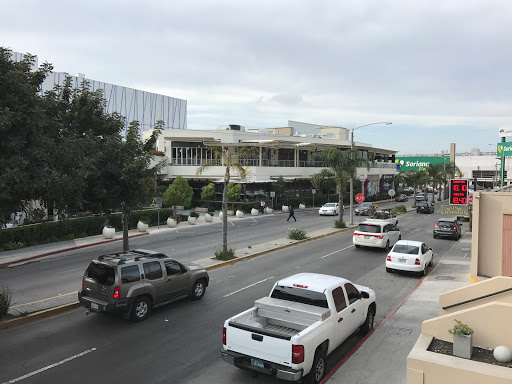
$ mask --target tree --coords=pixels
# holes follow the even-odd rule
[[[427,172],[431,180],[433,188],[432,203],[434,203],[435,199],[435,195],[434,191],[437,186],[441,186],[445,181],[444,168],[444,164],[429,164],[428,169],[427,167]],[[438,194],[438,201],[442,200],[441,199],[441,189]]]
[[[357,175],[357,168],[362,165],[366,165],[367,169],[369,169],[370,165],[368,161],[361,157],[358,150],[350,150],[342,151],[336,148],[329,148],[322,151],[318,154],[316,156],[319,160],[324,161],[334,175],[334,179],[338,188],[339,196],[340,217],[340,221],[343,222],[343,195],[347,188],[348,183],[351,178],[355,179]]]
[[[323,193],[327,193],[329,201],[329,194],[336,186],[334,179],[334,175],[332,171],[327,169],[323,169],[318,173],[311,175],[311,182],[314,187]]]
[[[279,199],[284,195],[286,188],[286,184],[283,177],[279,175],[279,177],[276,181],[272,183],[272,189],[275,193],[276,197],[276,201],[275,204],[277,207],[278,203],[278,197]]]
[[[163,193],[163,204],[166,206],[172,206],[174,214],[176,214],[176,205],[182,205],[186,207],[190,206],[193,196],[193,188],[191,187],[186,179],[179,175],[178,175],[169,186],[167,190]]]
[[[417,171],[412,170],[404,172],[404,177],[406,181],[408,186],[413,186],[414,190],[414,196],[413,207],[416,207],[416,196],[417,190],[420,186],[425,184],[429,182],[430,178],[425,170],[419,170]]]
[[[448,187],[447,189],[446,185],[449,181],[451,179],[455,178],[456,173],[457,174],[461,175],[462,173],[460,169],[455,165],[456,164],[451,162],[444,165],[444,173],[443,171],[445,187],[444,189],[445,191],[445,199],[448,199],[447,193],[448,191]]]
[[[216,192],[215,186],[212,182],[207,185],[202,187],[201,192],[201,198],[202,200],[206,200],[208,205],[207,207],[209,212],[209,205],[210,201],[214,199]]]
[[[195,175],[200,175],[207,169],[218,164],[216,163],[220,160],[225,169],[225,172],[223,180],[223,196],[222,201],[223,223],[223,231],[222,240],[223,248],[222,253],[228,253],[227,242],[227,198],[228,184],[230,180],[232,172],[236,172],[241,176],[244,172],[244,168],[239,159],[250,155],[254,150],[253,148],[241,147],[238,153],[229,153],[228,150],[218,146],[211,146],[214,156],[214,160],[203,162],[198,168]]]
[[[40,167],[33,153],[39,146],[37,133],[41,128],[44,115],[39,94],[41,84],[53,68],[50,63],[44,63],[37,70],[31,71],[37,58],[27,53],[20,62],[14,62],[11,58],[11,50],[0,47],[0,161],[1,165],[0,170],[0,223],[12,212],[27,211],[27,202],[35,198],[35,192],[33,186],[41,181]]]
[[[227,195],[228,201],[232,202],[232,210],[234,210],[234,202],[238,201],[240,200],[242,187],[241,184],[236,184],[230,183],[228,184],[228,188]]]

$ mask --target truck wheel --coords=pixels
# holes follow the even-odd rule
[[[366,319],[362,326],[360,328],[361,333],[366,334],[372,329],[373,329],[374,323],[374,315],[375,315],[373,307],[369,307]]]
[[[318,349],[315,354],[315,356],[311,370],[308,376],[308,382],[314,384],[320,383],[325,375],[326,371],[326,357],[324,352],[320,349]]]
[[[142,296],[138,297],[133,306],[132,313],[132,319],[135,321],[140,322],[146,319],[149,315],[149,313],[151,309],[151,303],[149,299],[145,296]]]
[[[194,300],[199,300],[204,296],[206,288],[205,283],[203,279],[200,279],[195,282],[192,288],[191,293],[191,299]]]

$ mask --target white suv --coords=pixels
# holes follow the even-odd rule
[[[353,234],[353,243],[357,249],[359,246],[383,248],[389,250],[397,241],[401,239],[401,234],[399,230],[395,225],[388,222],[379,221],[375,220],[376,221],[365,221],[359,224]]]

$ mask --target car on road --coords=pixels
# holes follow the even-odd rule
[[[373,221],[380,220],[385,221],[389,223],[391,223],[395,225],[398,225],[398,219],[395,214],[392,213],[390,209],[381,209],[383,210],[379,210],[375,211],[372,217],[366,220],[367,221]]]
[[[82,287],[78,293],[79,302],[89,311],[96,312],[119,312],[127,319],[142,321],[148,317],[153,307],[163,305],[187,297],[197,301],[202,298],[209,283],[209,276],[207,272],[202,266],[191,263],[181,263],[162,253],[138,249],[126,252],[108,254],[100,256],[91,262],[86,270],[82,280]]]
[[[417,192],[416,195],[416,202],[423,201],[429,200],[428,199],[428,195],[422,192]]]
[[[434,204],[426,201],[421,201],[417,203],[416,212],[419,213],[433,213],[434,211]]]
[[[356,215],[367,216],[372,216],[376,209],[376,204],[369,202],[364,202],[362,203],[361,203],[356,207],[354,211]]]
[[[452,238],[456,240],[460,239],[461,235],[461,229],[462,225],[457,218],[451,217],[453,218],[440,218],[434,226],[433,231],[433,238],[444,237]]]
[[[353,234],[353,245],[357,248],[362,246],[369,247],[375,247],[379,248],[390,249],[395,243],[401,239],[401,234],[399,228],[395,226],[395,225],[385,221],[376,220],[374,221],[365,221],[359,224]]]
[[[416,272],[423,276],[426,274],[427,267],[432,265],[433,259],[433,250],[424,243],[419,241],[405,240],[401,240],[396,243],[388,254],[386,260],[386,272],[392,272],[397,270],[411,272]]]
[[[398,202],[404,202],[408,201],[408,196],[404,194],[401,194],[395,198],[395,201]]]
[[[338,215],[339,213],[339,203],[325,203],[319,210],[319,215]]]

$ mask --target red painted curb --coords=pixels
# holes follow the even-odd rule
[[[375,327],[368,333],[354,346],[350,352],[341,359],[338,363],[322,380],[320,384],[325,384],[341,367],[345,363],[364,343],[376,330],[378,328],[384,325],[391,317],[404,303],[421,284],[426,276],[423,276],[418,283],[406,297],[387,315],[377,327]]]
[[[52,251],[37,255],[4,263],[0,263],[0,268],[5,268],[12,264],[16,264],[22,262],[28,261],[40,258],[47,256],[61,253],[93,246],[112,242],[122,240],[122,237],[115,239],[111,239],[83,245]],[[148,235],[151,233],[147,232],[146,233],[142,233],[134,235],[129,236],[129,238],[139,237],[140,236]]]

